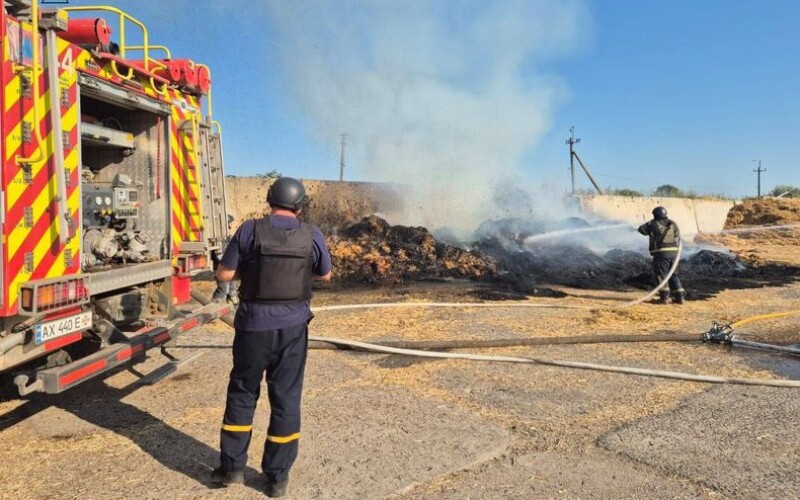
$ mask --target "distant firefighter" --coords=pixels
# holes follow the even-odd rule
[[[649,237],[649,252],[653,258],[652,265],[656,285],[662,282],[669,272],[677,257],[680,240],[680,233],[678,225],[668,217],[666,208],[659,206],[652,211],[654,219],[647,222],[638,228],[638,232]],[[659,298],[657,303],[668,304],[670,293],[672,294],[673,302],[677,304],[684,304],[685,291],[680,282],[677,269],[668,282],[669,291],[666,287],[659,290]]]

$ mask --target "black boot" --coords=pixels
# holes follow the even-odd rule
[[[221,466],[212,471],[211,478],[212,484],[220,486],[226,486],[230,484],[240,484],[244,483],[244,470],[228,471],[224,470]]]
[[[681,305],[685,303],[684,302],[685,292],[680,292],[676,294],[675,294],[673,299],[673,303]]]
[[[288,483],[288,478],[281,481],[276,481],[272,479],[267,478],[264,492],[267,497],[274,498],[282,497],[286,494]]]
[[[654,299],[652,303],[662,305],[669,304],[669,295],[664,293],[659,293],[659,297],[658,299]]]

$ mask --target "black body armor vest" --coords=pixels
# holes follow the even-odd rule
[[[244,269],[240,270],[241,282],[241,299],[248,301],[261,302],[273,304],[288,304],[309,301],[312,297],[313,238],[310,225],[301,222],[299,228],[287,230],[276,228],[271,225],[268,217],[256,220],[255,229],[255,246],[253,255],[244,264]]]

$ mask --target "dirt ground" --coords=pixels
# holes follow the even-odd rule
[[[312,350],[309,355],[300,456],[292,472],[288,498],[442,498],[446,499],[539,498],[599,499],[626,498],[797,498],[800,489],[799,390],[716,385],[552,367],[448,360],[434,361],[364,353]],[[8,467],[0,482],[0,498],[261,498],[258,466],[265,436],[268,404],[261,400],[256,420],[246,485],[211,490],[206,479],[218,460],[218,438],[230,361],[231,330],[221,323],[180,337],[168,350],[181,359],[200,356],[155,385],[141,377],[168,361],[155,351],[143,363],[59,395],[0,401],[0,462]],[[612,333],[638,334],[668,331],[701,334],[714,320],[729,321],[755,314],[799,308],[800,282],[788,280],[784,285],[729,289],[681,306],[640,305],[623,309],[610,308],[640,295],[641,291],[592,291],[561,288],[566,298],[534,298],[529,302],[589,306],[584,309],[540,308],[385,309],[350,312],[319,312],[311,327],[313,335],[365,340],[542,337]],[[483,352],[744,377],[800,379],[800,362],[788,357],[711,344],[671,342],[520,347]],[[475,283],[451,281],[389,288],[324,288],[317,293],[315,305],[389,301],[475,301]],[[726,234],[724,239],[776,265],[800,265],[800,244]],[[800,315],[750,324],[739,333],[751,340],[784,344],[797,343]],[[211,283],[196,284],[209,292]]]

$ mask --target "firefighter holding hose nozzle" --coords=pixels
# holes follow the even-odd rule
[[[302,182],[292,178],[282,177],[275,181],[269,189],[267,199],[271,212],[269,216],[244,222],[235,233],[218,266],[217,277],[222,281],[230,281],[236,276],[241,278],[239,306],[234,318],[233,367],[230,376],[221,433],[221,465],[212,472],[211,482],[220,486],[243,482],[255,411],[262,379],[266,376],[270,416],[261,468],[266,477],[265,494],[271,498],[285,495],[290,470],[297,456],[300,433],[301,398],[308,343],[308,325],[313,316],[311,312],[312,280],[329,281],[331,276],[331,258],[320,230],[297,219],[308,200]]]
[[[658,205],[652,212],[654,218],[638,227],[638,232],[649,237],[649,252],[653,258],[652,265],[656,285],[660,284],[668,274],[678,256],[678,252],[680,241],[680,233],[678,225],[672,220],[668,218],[666,208]],[[685,291],[678,277],[677,268],[668,281],[668,285],[659,290],[659,298],[655,303],[668,305],[671,292],[674,304],[684,304]]]

